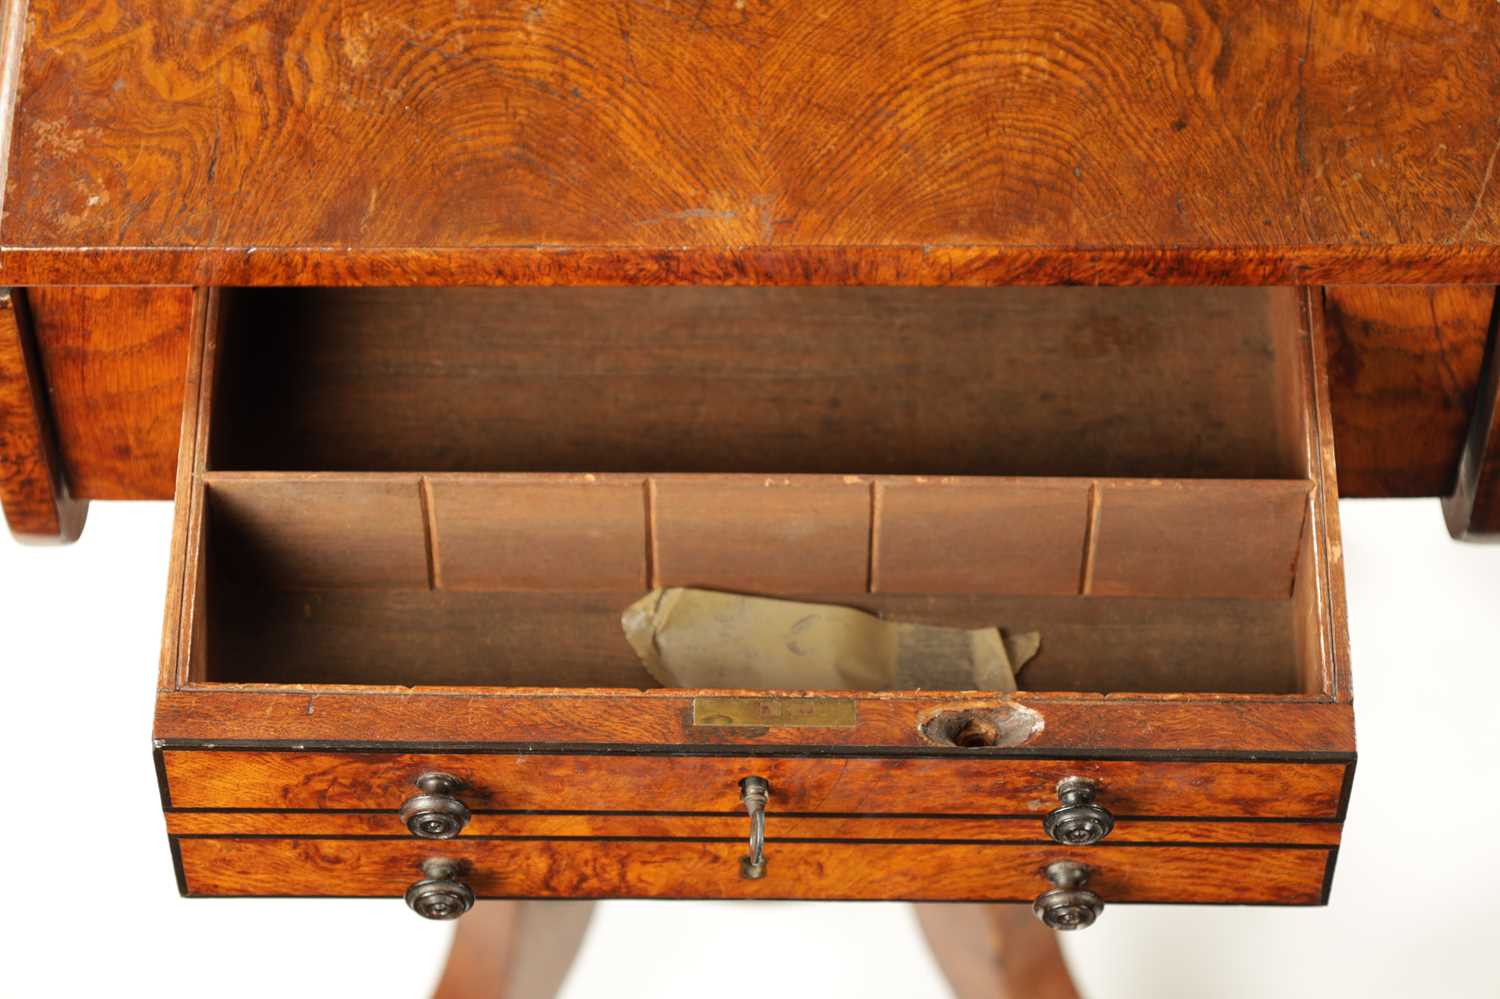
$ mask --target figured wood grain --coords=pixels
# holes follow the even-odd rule
[[[89,499],[170,499],[173,492],[188,344],[195,306],[192,288],[39,287],[28,289],[38,353],[46,378],[60,456],[74,494]]]
[[[162,755],[170,799],[177,808],[240,808],[395,809],[412,794],[416,777],[430,770],[451,773],[467,783],[461,799],[478,809],[740,812],[738,781],[755,774],[769,780],[774,798],[767,813],[1042,814],[1057,807],[1055,783],[1067,775],[1087,776],[1100,781],[1099,803],[1120,815],[1329,819],[1338,813],[1344,774],[1343,764],[943,758],[848,758],[835,761],[804,758],[537,754],[369,753],[167,750]]]
[[[0,207],[3,207],[3,185],[8,172],[16,96],[20,73],[21,55],[28,26],[26,18],[27,0],[9,0],[0,7]]]
[[[475,813],[465,828],[462,837],[581,838],[593,839],[620,836],[655,838],[700,838],[739,841],[747,831],[745,815],[674,815],[627,813]],[[789,815],[777,813],[768,818],[767,840],[808,839],[832,840],[875,839],[941,841],[1032,842],[1044,839],[1039,818],[926,816],[914,817],[847,815]],[[221,837],[255,836],[304,837],[376,836],[401,838],[410,834],[395,810],[365,812],[168,811],[166,819],[168,834]],[[1306,821],[1289,822],[1150,820],[1118,818],[1108,843],[1149,843],[1338,845],[1342,827],[1339,823]]]
[[[1444,497],[1443,507],[1448,528],[1453,537],[1465,540],[1500,541],[1500,302],[1491,320],[1487,355],[1466,440],[1452,491]]]
[[[1250,847],[1089,847],[1080,853],[1055,846],[782,843],[769,852],[766,878],[747,880],[738,871],[745,844],[671,841],[464,841],[448,842],[256,839],[177,839],[189,896],[398,896],[421,875],[420,863],[429,856],[456,860],[468,866],[464,878],[482,898],[772,898],[995,901],[1028,902],[1050,886],[1041,873],[1049,862],[1085,858],[1091,869],[1089,887],[1109,901],[1262,904],[1315,904],[1321,899],[1330,850]]]
[[[710,2],[694,10],[617,0],[457,8],[437,0],[264,7],[241,1],[206,10],[191,0],[33,0],[20,76],[3,239],[6,280],[71,270],[77,280],[372,282],[431,279],[505,281],[1114,281],[1471,280],[1496,266],[1500,219],[1494,188],[1500,61],[1493,4],[1469,0],[1444,5],[1195,2],[1184,7],[1094,1],[1070,5],[939,0],[887,5]]]
[[[1338,451],[1339,491],[1344,496],[1438,496],[1451,490],[1469,428],[1495,297],[1494,286],[1470,287],[1328,287],[1321,294],[1332,416]]]
[[[1141,250],[913,246],[857,248],[654,249],[647,257],[635,248],[488,247],[469,249],[384,248],[367,250],[339,247],[196,249],[32,248],[0,245],[0,274],[17,283],[138,284],[146,279],[173,285],[226,286],[580,286],[861,286],[880,285],[966,287],[1062,285],[1297,285],[1303,283],[1492,284],[1500,267],[1500,251],[1420,243],[1365,249],[1316,247],[1196,250],[1176,248]]]
[[[87,515],[87,501],[74,499],[58,453],[46,391],[46,381],[34,343],[26,298],[20,290],[0,288],[0,502],[12,535],[19,541],[34,543],[68,543],[78,538]]]

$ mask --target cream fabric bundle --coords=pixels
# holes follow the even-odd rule
[[[1035,632],[1006,637],[999,628],[966,629],[891,622],[848,607],[782,600],[690,588],[654,589],[621,615],[626,637],[651,675],[663,686],[730,689],[865,690],[916,689],[1015,691],[1015,673],[1038,651],[1041,636]]]

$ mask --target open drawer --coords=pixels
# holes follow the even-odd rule
[[[482,896],[940,898],[1011,900],[1043,890],[1053,861],[1090,864],[1118,901],[1316,902],[1325,898],[1355,759],[1332,450],[1312,303],[1297,289],[541,289],[251,289],[205,293],[190,386],[155,738],[162,794],[185,894],[395,894],[431,860],[451,860]],[[625,640],[619,615],[651,587],[692,586],[853,606],[892,620],[1041,633],[1014,693],[968,690],[956,672],[937,669],[882,692],[660,689]],[[748,831],[740,781],[767,780],[765,877],[699,876]],[[467,818],[453,843],[420,841],[402,823],[419,799]],[[983,856],[986,877],[955,883],[951,851]],[[879,869],[894,853],[854,848],[871,841],[902,845],[901,874]],[[535,847],[540,883],[513,856]]]

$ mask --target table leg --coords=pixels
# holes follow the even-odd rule
[[[1452,489],[1443,502],[1445,517],[1451,536],[1461,540],[1500,541],[1500,298],[1497,297],[1490,323],[1488,350],[1472,414],[1469,430]]]
[[[555,996],[570,969],[585,936],[593,911],[594,902],[479,901],[458,923],[447,962],[433,999],[548,999]]]
[[[914,908],[928,946],[958,999],[1078,999],[1078,994],[1059,949],[1055,932],[1041,924],[1026,905],[918,904]]]

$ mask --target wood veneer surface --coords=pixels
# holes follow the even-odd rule
[[[692,7],[610,0],[457,7],[445,0],[370,0],[336,5],[166,0],[30,0],[25,44],[14,46],[15,106],[0,263],[3,279],[204,283],[598,282],[1093,282],[1494,281],[1500,211],[1493,184],[1500,131],[1500,15],[1488,0],[1428,4],[1211,1],[1164,7],[1139,0],[994,4],[985,0],[798,3],[715,0]]]
[[[744,813],[715,815],[666,815],[647,812],[601,814],[592,812],[475,812],[462,834],[467,837],[522,837],[531,838],[637,836],[652,838],[706,838],[738,841],[746,831]],[[776,813],[767,832],[771,839],[901,839],[931,842],[954,841],[1013,842],[1039,839],[1041,828],[1039,817],[953,816],[791,815]],[[366,811],[172,811],[165,814],[169,835],[232,837],[242,835],[304,837],[402,837],[410,834],[395,808]],[[1343,824],[1335,822],[1130,819],[1117,817],[1109,843],[1156,843],[1338,845]]]
[[[1473,287],[1330,287],[1323,291],[1332,421],[1338,448],[1339,492],[1347,497],[1442,496],[1451,490],[1471,421],[1497,295],[1493,285]]]
[[[172,498],[188,347],[194,319],[193,288],[39,287],[28,289],[39,359],[44,372],[59,450],[74,495],[91,499],[168,499]]]
[[[35,347],[26,296],[21,289],[0,289],[0,500],[7,525],[15,539],[32,543],[66,543],[77,539],[87,516],[87,502],[72,497],[58,451],[46,391],[46,382]]]
[[[443,740],[455,744],[490,744],[496,741],[606,746],[766,747],[794,752],[812,744],[822,747],[884,747],[919,753],[933,748],[916,723],[948,709],[986,708],[1002,712],[1030,712],[1046,722],[1024,742],[1028,750],[1049,749],[1064,753],[1303,754],[1351,756],[1356,748],[1352,705],[1322,698],[1244,695],[1109,695],[1082,693],[1026,693],[1009,697],[926,693],[830,695],[854,702],[857,722],[851,727],[809,729],[795,726],[709,727],[692,725],[694,691],[654,690],[544,691],[497,688],[303,687],[200,685],[184,677],[183,686],[158,693],[152,734],[165,744],[234,742],[421,744],[433,742],[433,718],[441,718]]]
[[[1034,759],[971,755],[936,758],[853,757],[836,760],[746,755],[664,757],[632,754],[381,752],[167,750],[163,754],[163,769],[175,808],[330,809],[396,809],[411,795],[417,775],[434,770],[455,774],[467,784],[460,796],[470,808],[533,811],[577,810],[699,812],[743,815],[737,782],[749,773],[764,776],[772,785],[771,814],[1033,815],[1037,820],[1056,807],[1055,784],[1069,774],[1094,778],[1100,782],[1099,800],[1116,814],[1134,816],[1335,820],[1340,813],[1346,764],[1337,762]]]
[[[398,896],[421,875],[420,861],[435,854],[467,863],[466,879],[480,897],[646,898],[780,898],[1029,901],[1049,886],[1041,874],[1049,862],[1073,857],[1058,846],[856,843],[779,843],[769,858],[767,878],[747,881],[738,872],[744,843],[664,841],[450,841],[437,848],[417,840],[219,839],[177,839],[189,895]],[[1321,900],[1332,850],[1317,848],[1283,849],[1260,847],[1109,847],[1087,847],[1091,888],[1110,901],[1263,904],[1314,904]]]

